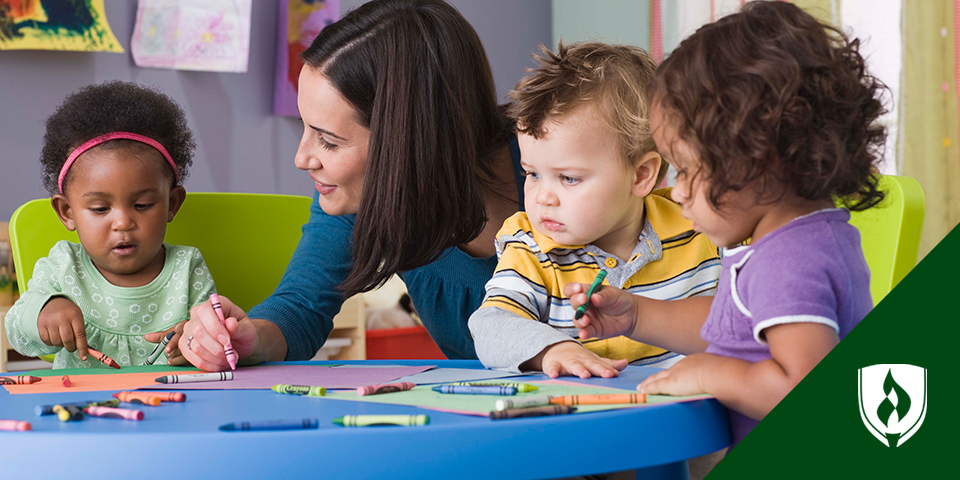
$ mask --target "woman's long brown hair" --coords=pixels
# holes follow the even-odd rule
[[[365,3],[322,31],[302,56],[306,66],[324,74],[355,109],[359,122],[371,131],[362,196],[353,232],[353,269],[339,289],[347,296],[379,287],[394,273],[423,266],[435,260],[445,249],[468,242],[478,236],[487,221],[481,187],[494,183],[493,154],[505,146],[510,134],[508,121],[497,105],[495,85],[485,52],[476,32],[455,8],[438,0],[378,1]]]

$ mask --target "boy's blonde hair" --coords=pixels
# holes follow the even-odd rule
[[[520,80],[508,96],[511,102],[506,113],[517,123],[517,132],[539,138],[545,133],[544,124],[552,117],[561,116],[586,103],[594,103],[606,126],[616,132],[621,153],[631,162],[652,151],[657,151],[650,128],[647,90],[654,77],[656,64],[651,55],[640,47],[593,42],[565,45],[560,41],[556,55],[541,44],[541,55],[533,55],[538,66],[527,71],[531,73]],[[657,183],[663,180],[667,170],[667,164],[662,160]]]

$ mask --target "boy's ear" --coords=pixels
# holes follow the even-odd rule
[[[62,194],[54,194],[51,198],[51,204],[62,224],[70,231],[76,231],[76,223],[73,216],[73,211],[66,197]]]
[[[173,221],[184,201],[186,193],[184,187],[180,186],[176,186],[171,189],[168,204],[168,223]]]
[[[632,195],[642,198],[650,194],[656,188],[662,161],[659,152],[646,152],[636,163],[633,168],[635,177],[632,191]]]

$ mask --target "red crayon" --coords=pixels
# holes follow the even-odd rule
[[[93,406],[91,406],[84,409],[87,414],[94,416],[106,418],[114,418],[130,420],[143,420],[144,416],[143,412],[138,410],[117,408]]]
[[[62,378],[62,382],[64,387],[70,387],[71,385],[71,381],[69,377],[70,376],[64,375]]]
[[[16,420],[0,420],[0,431],[27,431],[32,430],[32,426],[29,422]]]
[[[123,402],[137,404],[156,406],[161,405],[161,399],[155,395],[144,392],[120,392],[112,395]]]
[[[92,348],[88,348],[88,353],[98,360],[106,365],[117,369],[121,368],[113,359],[106,355]]]
[[[386,384],[370,386],[358,387],[357,392],[358,396],[370,395],[388,393],[411,390],[416,386],[414,383],[408,382],[399,382],[401,383]]]
[[[186,394],[179,392],[150,392],[149,395],[159,398],[162,402],[185,402],[186,398]]]
[[[0,385],[14,385],[31,384],[39,382],[42,380],[40,377],[30,376],[17,376],[15,377],[0,377]]]

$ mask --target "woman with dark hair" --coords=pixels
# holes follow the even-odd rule
[[[493,238],[505,219],[523,207],[523,172],[512,127],[497,103],[492,73],[478,35],[457,10],[439,0],[385,0],[366,3],[323,30],[302,55],[305,65],[300,76],[298,104],[305,128],[294,163],[316,182],[315,202],[298,247],[276,292],[247,314],[224,298],[226,328],[208,303],[193,309],[190,321],[184,324],[180,352],[170,363],[191,363],[210,372],[228,368],[223,352],[228,332],[242,363],[309,359],[318,351],[333,328],[333,318],[346,297],[378,287],[394,274],[400,275],[426,328],[448,358],[477,358],[466,320],[480,304],[497,262]]]

